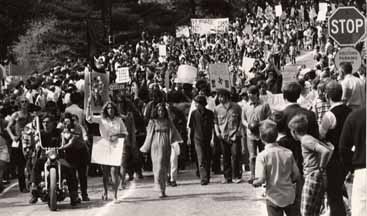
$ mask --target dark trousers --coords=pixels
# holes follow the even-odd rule
[[[333,216],[344,216],[346,215],[346,211],[343,200],[344,179],[345,179],[344,171],[343,167],[341,163],[338,159],[335,159],[330,161],[326,170],[326,171],[328,182],[326,190],[327,194],[328,201],[330,208],[330,215]]]
[[[223,156],[223,167],[224,175],[225,179],[230,180],[232,180],[232,178],[238,179],[242,178],[241,173],[241,151],[240,138],[237,138],[236,141],[229,141],[221,140],[221,145]]]
[[[195,147],[197,159],[197,163],[198,165],[201,182],[209,182],[210,176],[210,161],[211,157],[210,140],[209,141],[205,141],[195,140],[194,143],[195,143]]]
[[[12,148],[12,149],[11,153],[14,165],[17,171],[18,180],[19,188],[21,191],[26,189],[25,174],[26,161],[24,157],[23,153],[20,147],[18,148]]]
[[[272,201],[266,200],[266,204],[268,216],[283,216],[284,214],[284,213],[288,216],[292,216],[297,215],[297,209],[296,209],[294,204],[286,206],[287,207],[280,207],[271,202]]]
[[[220,162],[221,156],[221,143],[220,139],[216,136],[214,136],[214,145],[215,146],[211,147],[212,157],[211,155],[212,171],[217,174],[221,172],[221,160]]]
[[[87,177],[87,164],[83,164],[83,165],[78,166],[76,170],[78,174],[79,181],[80,187],[80,189],[82,197],[84,197],[88,195],[87,190],[88,186]]]

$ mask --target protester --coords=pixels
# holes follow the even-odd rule
[[[167,176],[169,168],[171,151],[171,145],[176,142],[182,142],[182,138],[170,120],[168,116],[168,112],[164,104],[160,103],[155,108],[152,115],[152,118],[149,122],[147,128],[147,135],[143,146],[139,149],[143,152],[151,152],[151,156],[153,165],[154,181],[156,189],[160,191],[160,198],[166,197],[166,188]]]
[[[10,156],[7,144],[7,142],[5,134],[5,127],[6,123],[3,117],[3,110],[0,110],[0,193],[2,192],[4,188],[3,183],[3,178],[4,172],[6,169],[7,165],[10,161]]]
[[[205,96],[197,95],[194,100],[197,104],[197,109],[192,112],[191,117],[189,124],[193,139],[193,142],[191,140],[191,134],[188,135],[189,139],[188,143],[194,143],[197,157],[197,160],[201,182],[201,185],[207,185],[210,181],[210,173],[211,151],[210,146],[213,141],[214,116],[213,112],[205,108],[207,104],[207,100]]]
[[[242,117],[242,123],[247,129],[246,133],[248,150],[249,150],[250,166],[251,175],[248,181],[251,183],[255,176],[255,166],[257,151],[261,152],[264,148],[264,144],[261,141],[259,137],[259,126],[261,121],[269,117],[271,113],[270,105],[260,100],[260,96],[259,89],[255,86],[250,86],[248,89],[247,94],[249,98],[248,102],[245,106],[241,115]]]
[[[119,146],[124,144],[119,142],[119,138],[125,138],[128,134],[126,127],[122,119],[119,115],[116,105],[111,102],[106,102],[102,109],[101,116],[94,116],[91,112],[91,105],[92,97],[88,98],[87,117],[87,121],[99,123],[99,128],[101,136],[103,141],[111,145],[116,145],[117,141]],[[120,184],[120,179],[119,166],[113,166],[103,165],[103,181],[104,191],[102,195],[102,200],[108,200],[108,194],[109,174],[112,178],[113,194],[113,200],[117,201],[118,197],[117,196],[118,188]]]

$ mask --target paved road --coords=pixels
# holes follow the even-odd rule
[[[135,180],[129,183],[127,189],[119,191],[119,200],[117,204],[110,201],[102,201],[100,197],[102,192],[102,179],[97,177],[90,179],[89,193],[91,200],[75,207],[70,207],[68,199],[59,204],[60,209],[56,212],[49,212],[46,204],[39,202],[33,205],[28,205],[29,194],[22,194],[18,192],[18,188],[14,187],[0,198],[0,215],[21,216],[30,216],[63,215],[78,216],[85,215],[97,216],[120,215],[132,215],[136,216],[143,215],[159,216],[170,215],[182,216],[193,215],[208,215],[212,216],[235,215],[248,215],[265,216],[265,207],[263,194],[264,188],[254,188],[250,185],[244,182],[239,184],[221,184],[222,175],[214,175],[209,185],[205,186],[201,186],[198,179],[195,175],[193,170],[180,171],[179,178],[178,187],[167,187],[167,193],[168,197],[163,199],[158,198],[159,193],[153,190],[153,177],[151,173],[145,173],[145,178],[141,180]],[[243,179],[247,178],[248,173],[246,173]]]

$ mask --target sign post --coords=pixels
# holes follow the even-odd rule
[[[328,21],[328,27],[329,35],[338,45],[343,46],[354,46],[362,39],[366,32],[366,19],[360,11],[354,7],[338,7],[330,17]]]

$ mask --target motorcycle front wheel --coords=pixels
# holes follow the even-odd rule
[[[57,191],[56,193],[57,187],[57,175],[56,168],[52,167],[49,172],[50,185],[49,192],[49,207],[51,211],[56,211],[57,207]]]

